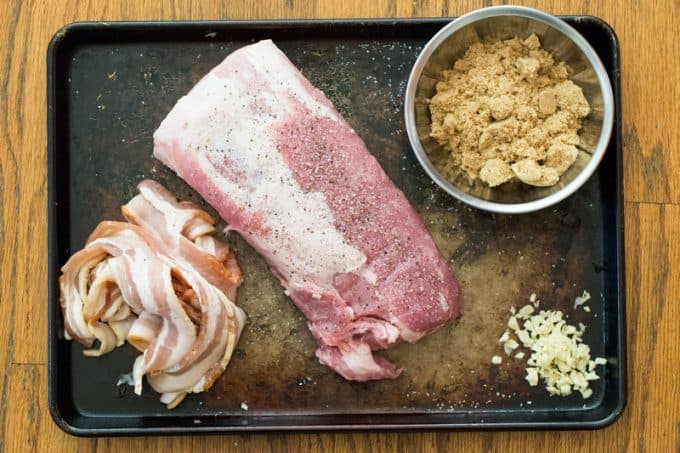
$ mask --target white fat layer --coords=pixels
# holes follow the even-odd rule
[[[438,301],[443,311],[447,312],[449,309],[450,308],[446,298],[442,293],[439,293]]]
[[[128,337],[133,337],[144,341],[148,343],[153,339],[155,335],[155,330],[151,327],[153,322],[152,317],[156,316],[144,310],[139,316],[133,323],[128,333]]]
[[[72,329],[76,330],[76,334],[82,338],[93,338],[93,336],[90,332],[84,317],[83,310],[83,301],[81,295],[74,290],[71,291],[75,293],[73,297],[67,298],[67,310],[69,313],[69,323]]]
[[[168,227],[168,230],[174,233],[181,233],[182,226],[184,225],[191,214],[180,211],[167,201],[157,196],[147,187],[142,185],[139,190],[144,199],[163,215],[165,222]]]
[[[369,347],[365,344],[361,344],[354,349],[343,350],[342,359],[345,364],[349,369],[358,374],[369,374],[377,372],[381,370],[380,366],[374,361]]]
[[[292,65],[284,54],[275,46],[271,40],[265,40],[243,48],[243,52],[252,63],[256,71],[267,80],[271,81],[271,86],[279,91],[277,94],[292,95],[308,109],[320,116],[324,116],[333,120],[339,122],[338,114],[326,105],[318,102],[309,92],[307,88],[303,85],[296,68]],[[278,97],[270,98],[273,103],[278,103],[280,107],[285,107]]]
[[[271,42],[262,42],[231,55],[221,66],[228,65],[230,58],[247,58],[256,72],[247,77],[229,72],[228,76],[216,75],[214,70],[200,81],[187,96],[181,98],[154,136],[158,140],[178,140],[188,153],[193,152],[202,172],[248,214],[259,214],[263,216],[264,225],[272,234],[253,238],[260,246],[272,252],[268,255],[270,263],[282,271],[282,276],[292,286],[314,283],[325,288],[332,282],[333,275],[358,271],[366,261],[366,255],[348,243],[336,228],[333,215],[323,195],[317,192],[305,193],[296,181],[290,168],[286,165],[273,140],[272,133],[275,122],[290,112],[286,99],[294,98],[316,114],[326,116],[338,122],[337,114],[314,98],[303,86],[295,69]],[[235,183],[213,164],[226,158],[240,172],[244,172],[246,183]]]
[[[136,319],[133,315],[123,320],[113,320],[108,322],[115,335],[117,340],[116,345],[119,347],[123,345],[128,335],[133,324]]]
[[[361,274],[361,275],[366,281],[372,285],[375,285],[377,282],[377,277],[373,270],[368,267],[366,267]]]
[[[133,365],[132,376],[134,387],[134,393],[141,396],[142,390],[142,380],[144,373],[143,367],[144,359],[145,354],[143,354],[138,356],[135,360]]]

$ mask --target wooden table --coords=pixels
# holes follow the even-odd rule
[[[601,17],[613,26],[622,42],[623,86],[627,324],[629,368],[629,405],[615,425],[593,432],[484,432],[296,434],[264,434],[219,436],[79,439],[62,433],[49,417],[46,394],[46,307],[47,299],[46,216],[47,194],[46,169],[46,48],[52,34],[64,24],[78,20],[326,18],[373,17],[454,16],[498,2],[493,1],[351,0],[220,1],[98,0],[68,1],[3,0],[0,9],[0,188],[3,197],[0,209],[0,333],[1,396],[0,403],[0,451],[66,451],[193,450],[314,451],[435,451],[539,451],[680,451],[680,271],[680,109],[680,48],[678,41],[680,7],[677,0],[649,1],[616,1],[558,0],[526,3],[557,14],[588,14]]]

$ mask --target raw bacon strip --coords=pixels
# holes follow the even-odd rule
[[[84,249],[73,256],[61,269],[62,273],[59,279],[60,289],[60,303],[64,319],[65,335],[67,339],[74,339],[89,347],[93,344],[95,337],[89,328],[83,310],[84,304],[87,297],[90,273],[107,255],[105,251],[94,249]]]
[[[115,281],[106,261],[101,261],[95,268],[91,274],[92,280],[89,285],[83,308],[83,314],[86,320],[98,320],[103,318],[105,313],[110,309],[113,304],[111,294],[115,286]]]
[[[146,180],[139,184],[140,195],[136,196],[126,205],[122,207],[123,214],[128,221],[140,226],[160,238],[160,246],[163,252],[175,260],[195,269],[209,282],[228,295],[234,294],[242,279],[238,266],[225,266],[226,262],[233,256],[228,247],[209,235],[215,232],[215,220],[190,202],[178,203],[174,196],[159,184],[150,180]],[[212,245],[206,249],[206,244]]]
[[[179,404],[187,393],[207,390],[226,368],[245,322],[245,315],[224,293],[234,294],[241,279],[241,272],[229,248],[209,235],[215,232],[214,219],[191,203],[180,203],[160,185],[151,181],[145,181],[140,184],[141,195],[133,199],[123,210],[132,223],[106,221],[99,224],[88,239],[86,247],[72,256],[62,269],[63,274],[60,279],[61,301],[67,335],[90,347],[98,339],[100,348],[84,350],[85,355],[95,356],[104,354],[123,344],[126,339],[142,353],[133,364],[134,391],[140,393],[144,374],[154,389],[162,393],[161,400],[171,408]]]
[[[132,316],[122,320],[113,320],[108,322],[109,326],[114,333],[117,339],[116,347],[122,346],[125,342],[128,336],[130,330],[136,319],[134,316]]]
[[[109,353],[116,347],[118,340],[115,332],[107,324],[95,321],[88,323],[88,328],[94,337],[99,341],[100,345],[99,349],[88,349],[83,351],[83,355],[90,357],[97,357]]]
[[[152,340],[157,337],[160,330],[162,321],[161,318],[148,312],[141,312],[137,319],[133,323],[127,335],[127,341],[133,346],[140,351],[143,352],[147,349]]]
[[[122,222],[103,222],[92,234],[85,250],[91,249],[103,251],[109,256],[107,268],[112,272],[99,271],[114,282],[123,280],[114,270],[124,267],[128,270],[122,275],[134,277],[126,284],[132,286],[142,303],[142,310],[160,317],[163,321],[160,330],[144,353],[143,374],[149,371],[159,371],[175,365],[188,353],[196,339],[196,329],[184,310],[172,287],[172,269],[168,260],[158,255],[153,248],[155,241],[147,242],[144,237],[146,235],[141,228]],[[111,330],[107,326],[97,323],[97,331]],[[84,311],[87,319],[87,304]],[[88,322],[95,322],[93,316]],[[95,276],[94,285],[98,282]]]
[[[427,229],[402,193],[395,187],[357,135],[321,92],[314,88],[271,41],[264,41],[238,49],[200,80],[185,97],[180,99],[154,134],[154,155],[202,195],[229,224],[229,228],[241,234],[266,260],[297,306],[302,310],[319,345],[318,359],[348,379],[363,380],[397,377],[401,371],[386,360],[373,357],[372,350],[389,347],[401,340],[414,342],[444,324],[459,313],[459,287],[446,261],[441,257]]]
[[[188,391],[196,393],[211,387],[215,380],[220,376],[227,365],[242,331],[241,327],[245,322],[245,314],[235,306],[225,303],[229,320],[227,331],[215,337],[202,351],[190,366],[181,367],[176,371],[162,373],[149,376],[148,381],[156,391],[163,393],[176,393],[182,390],[186,391],[187,382],[192,382],[196,384]]]

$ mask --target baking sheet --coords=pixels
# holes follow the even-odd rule
[[[410,150],[403,124],[403,97],[410,69],[424,43],[449,20],[444,19],[387,21],[136,23],[96,23],[71,25],[56,35],[49,52],[50,202],[50,407],[57,423],[69,432],[85,434],[281,429],[464,427],[596,427],[613,421],[625,402],[622,330],[623,315],[621,226],[620,115],[619,104],[612,141],[599,171],[574,195],[551,209],[520,216],[495,215],[469,208],[445,194],[429,180]],[[180,198],[193,200],[214,214],[193,190],[152,157],[152,133],[177,100],[230,52],[250,42],[271,37],[314,85],[324,91],[416,208],[461,283],[464,299],[461,317],[414,345],[401,345],[382,353],[405,369],[401,378],[367,383],[348,382],[317,362],[314,353],[316,345],[302,315],[287,297],[263,261],[236,233],[225,238],[235,251],[246,278],[236,300],[250,318],[228,369],[209,392],[188,397],[177,409],[168,412],[148,386],[140,398],[127,386],[116,386],[119,375],[129,372],[137,352],[127,345],[100,359],[84,358],[81,345],[63,340],[56,282],[58,270],[102,219],[121,219],[120,206],[134,196],[136,183],[147,177],[159,181]],[[503,352],[498,342],[511,307],[524,305],[535,292],[545,308],[563,309],[571,323],[588,325],[584,339],[594,355],[610,359],[602,380],[592,382],[593,397],[550,397],[540,387],[530,388],[523,378],[523,362],[506,358],[501,366],[492,366],[489,358]],[[618,48],[612,30],[596,18],[566,18],[590,40],[607,66],[618,101]],[[590,313],[572,309],[573,300],[586,288],[593,296]]]

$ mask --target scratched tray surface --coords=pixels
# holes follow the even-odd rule
[[[596,426],[612,419],[623,402],[619,322],[620,318],[618,223],[620,137],[615,133],[601,169],[573,196],[553,208],[522,216],[493,215],[464,206],[432,184],[410,150],[403,124],[403,97],[409,72],[422,46],[447,20],[389,22],[229,24],[123,24],[74,26],[58,38],[50,53],[52,126],[50,138],[52,215],[51,220],[50,406],[60,426],[79,434],[236,429],[404,426]],[[230,52],[252,41],[270,37],[315,86],[323,91],[366,143],[391,178],[415,206],[459,280],[465,297],[461,317],[414,345],[401,345],[383,353],[405,370],[399,379],[364,383],[348,382],[317,362],[314,353],[316,345],[301,313],[295,308],[261,258],[236,233],[225,237],[237,256],[245,277],[236,302],[248,313],[248,322],[228,369],[209,392],[190,396],[177,408],[168,412],[148,385],[140,398],[127,386],[116,386],[119,376],[130,371],[137,352],[127,345],[101,358],[84,358],[81,345],[64,340],[54,281],[61,266],[102,219],[121,219],[120,206],[136,194],[135,185],[144,178],[156,179],[180,198],[192,200],[214,213],[193,190],[152,157],[152,133],[180,97]],[[524,305],[532,292],[549,308],[563,309],[571,323],[588,325],[585,338],[594,356],[608,356],[610,363],[601,380],[592,383],[593,396],[585,402],[579,396],[556,398],[525,383],[522,362],[506,358],[501,366],[490,365],[491,356],[503,353],[498,343],[511,307]],[[593,42],[611,73],[618,65],[616,44],[607,27],[593,18],[571,22]],[[573,299],[585,289],[593,295],[590,313],[572,309]]]

